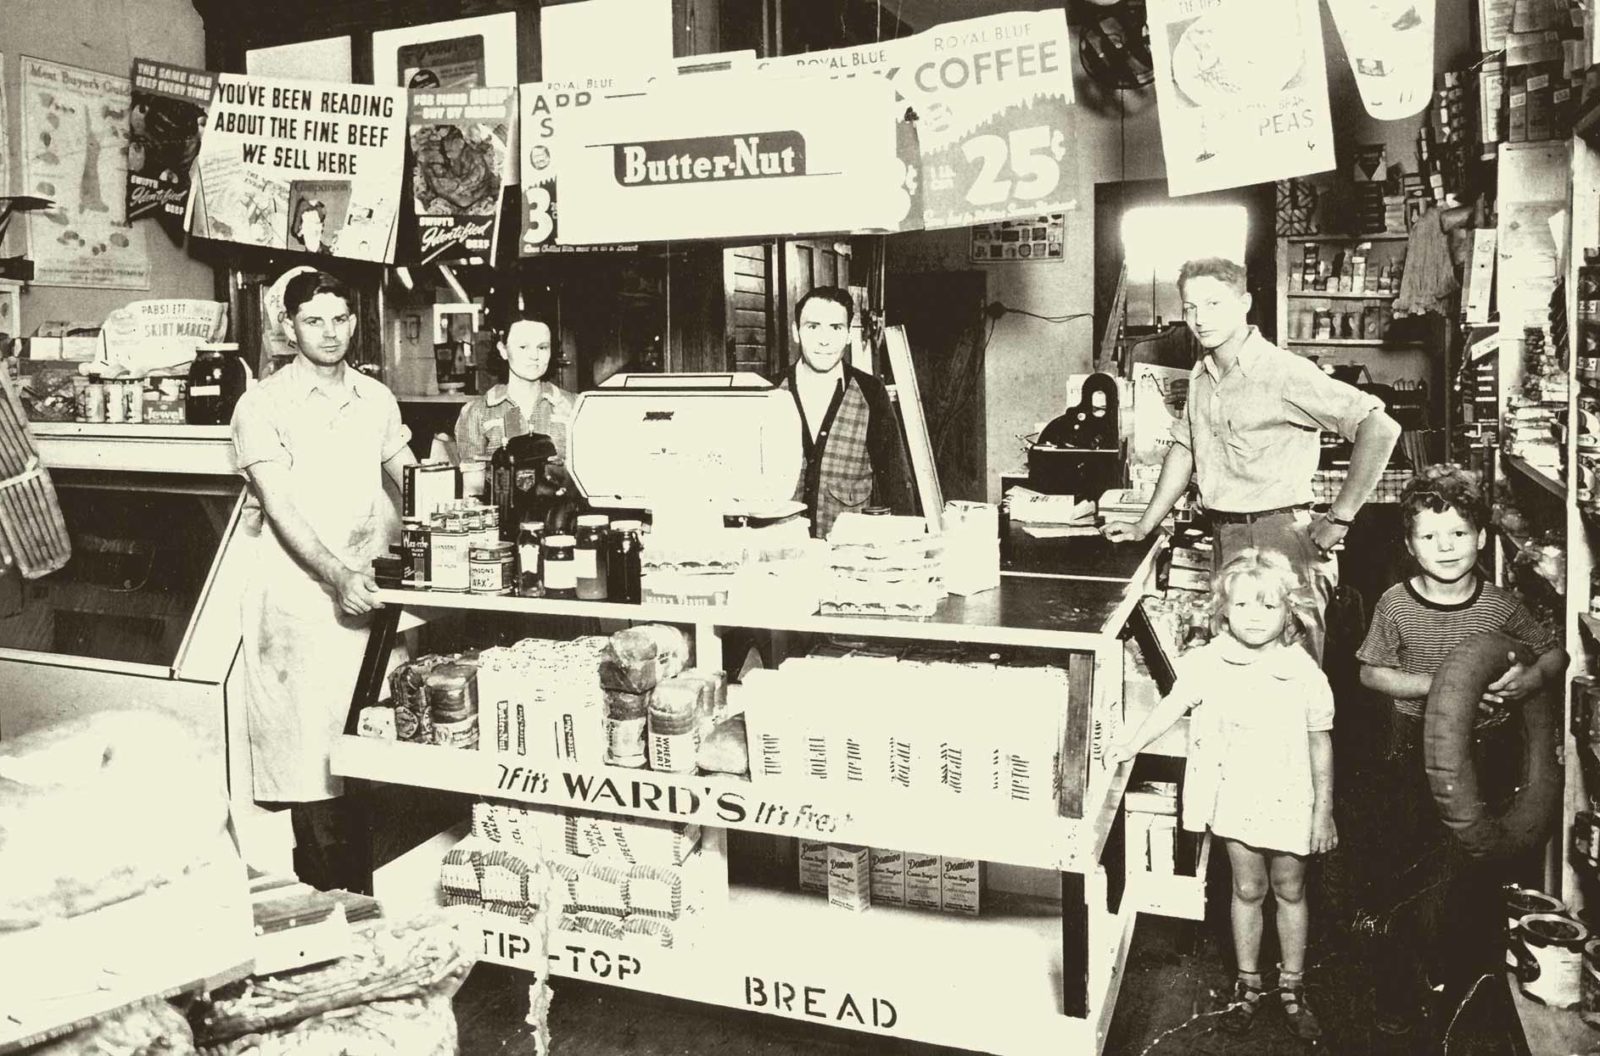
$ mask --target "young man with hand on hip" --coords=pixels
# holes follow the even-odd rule
[[[1376,397],[1327,376],[1316,365],[1269,342],[1246,319],[1252,303],[1243,266],[1220,257],[1186,261],[1177,278],[1186,322],[1207,352],[1191,371],[1186,413],[1173,425],[1173,444],[1164,460],[1152,499],[1137,524],[1107,524],[1101,531],[1112,541],[1142,540],[1158,527],[1194,479],[1214,527],[1214,572],[1243,549],[1254,547],[1282,551],[1315,596],[1317,623],[1306,636],[1307,647],[1320,662],[1324,643],[1326,605],[1339,576],[1333,552],[1383,474],[1401,430]],[[1354,444],[1347,478],[1326,515],[1311,514],[1312,479],[1320,461],[1320,432],[1335,431]]]

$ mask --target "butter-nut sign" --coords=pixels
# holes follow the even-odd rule
[[[896,111],[893,90],[881,79],[797,81],[729,73],[656,81],[642,91],[597,95],[588,105],[565,112],[555,130],[553,154],[560,159],[561,211],[554,235],[559,243],[588,244],[897,229],[910,208],[902,165],[896,158]]]
[[[799,132],[790,130],[734,136],[704,137],[618,145],[614,147],[615,177],[621,186],[640,186],[804,175],[806,171],[805,139]]]

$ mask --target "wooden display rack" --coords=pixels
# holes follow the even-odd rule
[[[1058,873],[1060,898],[995,893],[975,919],[881,905],[862,915],[833,910],[815,895],[737,885],[669,950],[646,940],[553,932],[546,965],[532,928],[483,911],[463,909],[463,926],[480,931],[484,959],[519,968],[882,1035],[1006,1054],[1102,1050],[1138,911],[1201,919],[1209,843],[1181,838],[1175,875],[1157,876],[1128,846],[1146,830],[1122,805],[1131,765],[1108,770],[1093,752],[1094,728],[1143,718],[1124,713],[1125,636],[1160,549],[1153,544],[1130,576],[1051,579],[1005,577],[999,589],[965,598],[950,598],[930,620],[830,617],[748,609],[616,604],[383,590],[346,735],[334,749],[331,770],[340,776],[528,803],[701,824],[714,846],[721,846],[721,828],[965,856]],[[688,630],[699,656],[721,656],[721,634],[735,628],[1062,650],[1070,669],[1057,808],[954,808],[949,795],[863,793],[817,782],[780,785],[723,776],[673,775],[595,765],[555,764],[498,753],[368,740],[352,736],[360,708],[379,702],[390,648],[403,610],[437,618],[453,609],[675,624]],[[437,903],[439,863],[464,830],[443,833],[374,872],[373,892],[400,905]]]

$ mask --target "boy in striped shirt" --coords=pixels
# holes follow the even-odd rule
[[[1423,759],[1423,717],[1434,674],[1451,651],[1473,634],[1497,630],[1524,644],[1539,658],[1531,666],[1516,662],[1490,686],[1479,706],[1473,753],[1481,772],[1514,770],[1520,752],[1506,706],[1560,681],[1568,659],[1551,632],[1532,617],[1517,596],[1481,579],[1475,566],[1486,541],[1487,513],[1475,477],[1455,467],[1434,466],[1407,483],[1400,500],[1406,545],[1420,571],[1385,591],[1375,607],[1367,637],[1358,652],[1362,684],[1391,698],[1391,734],[1384,771],[1388,794],[1383,843],[1395,856],[1380,872],[1379,886],[1384,898],[1378,918],[1383,947],[1376,981],[1378,1028],[1389,1033],[1408,1033],[1421,1013],[1426,967],[1431,964],[1451,977],[1433,979],[1458,998],[1481,972],[1491,971],[1503,941],[1496,877],[1468,861],[1441,821],[1432,798]]]

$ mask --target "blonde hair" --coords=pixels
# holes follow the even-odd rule
[[[1209,624],[1214,636],[1222,633],[1227,626],[1228,606],[1234,592],[1242,581],[1254,582],[1261,595],[1279,600],[1287,612],[1282,641],[1294,644],[1312,623],[1315,601],[1291,563],[1284,555],[1276,551],[1248,547],[1230,560],[1214,578]]]

